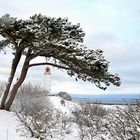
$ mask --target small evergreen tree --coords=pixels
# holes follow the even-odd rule
[[[69,22],[67,18],[53,18],[44,16],[40,14],[32,16],[29,20],[24,20],[11,17],[8,13],[0,18],[0,34],[3,38],[0,42],[0,50],[4,50],[6,47],[10,47],[12,50],[13,58],[10,72],[9,77],[6,88],[3,94],[3,97],[1,103],[1,109],[9,110],[17,92],[17,91],[22,84],[25,78],[29,68],[33,66],[44,65],[50,65],[61,69],[65,69],[70,76],[75,76],[76,80],[81,79],[84,81],[89,81],[95,84],[98,88],[104,89],[111,84],[118,86],[120,85],[120,78],[116,75],[111,74],[108,70],[109,62],[105,60],[102,50],[92,50],[88,49],[83,45],[83,41],[85,34],[81,28],[80,29],[80,24],[74,25],[70,22]],[[17,81],[11,87],[16,70],[22,55],[25,55],[25,59],[21,68],[21,72]],[[46,62],[30,64],[30,61],[39,56],[46,57]]]

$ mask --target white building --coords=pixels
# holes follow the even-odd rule
[[[44,79],[44,91],[46,92],[50,92],[51,90],[51,75],[50,68],[48,66],[45,68]]]

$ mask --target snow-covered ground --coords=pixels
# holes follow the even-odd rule
[[[79,106],[77,103],[63,99],[62,97],[57,96],[54,96],[50,97],[50,100],[53,105],[57,110],[61,111],[67,115],[70,116],[72,115],[72,112],[79,108],[80,108],[80,104]],[[64,104],[61,103],[62,100],[64,100]]]
[[[19,128],[19,123],[18,119],[15,114],[14,112],[10,112],[2,110],[0,110],[0,140],[38,140],[34,138],[24,137],[26,136],[21,136],[20,132],[18,132]],[[74,111],[77,105],[78,108],[78,105],[70,101],[65,100],[65,105],[61,104],[61,102],[62,98],[57,96],[58,97],[53,96],[48,98],[50,99],[50,102],[54,107],[56,109],[60,111],[67,116],[72,115],[72,111]],[[79,135],[79,130],[78,125],[73,123],[70,128],[70,134],[67,134],[61,139],[66,140],[80,140]],[[44,97],[43,99],[42,97],[42,103],[44,104],[48,97]],[[56,139],[51,139],[54,140],[60,140],[60,138],[54,138]]]
[[[81,132],[88,132],[84,130],[89,130],[94,133],[94,128],[96,131],[96,127],[92,126],[91,130],[86,124],[83,128],[80,128],[80,126],[77,122],[72,120],[77,119],[76,117],[75,117],[73,112],[77,111],[82,109],[82,106],[75,102],[66,100],[59,96],[42,96],[37,99],[41,104],[48,106],[48,103],[52,109],[52,110],[59,111],[61,116],[59,117],[65,119],[67,119],[70,127],[65,131],[62,127],[61,121],[56,124],[57,132],[53,132],[51,135],[53,137],[48,139],[51,140],[89,140],[90,137],[85,136],[84,139],[81,138]],[[109,115],[105,116],[104,118],[100,118],[100,116],[95,116],[91,122],[93,121],[93,125],[95,122],[95,124],[101,126],[99,130],[95,136],[92,136],[90,140],[123,140],[118,135],[122,133],[118,131],[114,131],[115,127],[114,128],[114,123],[118,124],[116,126],[120,125],[120,129],[118,126],[118,130],[122,129],[121,128],[121,123],[118,118],[114,118],[114,116],[117,111],[117,109],[115,105],[99,105],[102,107],[106,109]],[[0,140],[40,140],[36,138],[32,138],[25,136],[21,136],[22,131],[18,131],[20,127],[20,123],[15,113],[11,111],[12,112],[3,111],[5,110],[0,110]],[[137,134],[140,134],[140,127],[137,127]],[[124,140],[128,140],[128,136],[130,135],[126,136],[123,136]],[[139,114],[136,112],[138,114],[135,118],[139,121]],[[135,128],[135,122],[132,121],[133,126],[132,129]],[[115,133],[117,134],[113,135],[112,135],[111,131],[117,132]],[[124,108],[124,106],[119,106],[120,110]],[[85,114],[86,115],[81,117],[91,117]],[[120,116],[119,116],[121,119],[121,116],[123,112],[120,112]],[[101,120],[96,124],[96,120]],[[140,140],[138,137],[136,140]],[[59,128],[61,132],[58,131]],[[96,107],[96,105],[95,104],[95,109]],[[97,108],[97,109],[101,109],[99,108]],[[113,112],[110,111],[114,110],[113,111]],[[123,121],[123,119],[120,120]],[[109,127],[109,129],[106,128]]]
[[[21,136],[18,132],[17,134],[19,122],[17,121],[17,117],[16,119],[15,113],[2,110],[0,110],[0,140],[38,140],[34,138],[28,138]]]

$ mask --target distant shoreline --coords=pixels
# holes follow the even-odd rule
[[[129,104],[136,104],[137,101],[140,101],[140,94],[114,94],[98,95],[83,95],[71,94],[72,99],[78,101],[85,101],[91,103],[97,103],[109,105],[123,105],[128,103]]]

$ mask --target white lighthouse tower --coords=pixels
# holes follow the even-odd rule
[[[45,68],[44,79],[44,91],[46,92],[50,92],[51,90],[51,80],[50,76],[51,78],[50,68],[48,66]]]

